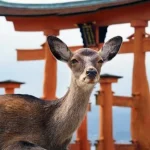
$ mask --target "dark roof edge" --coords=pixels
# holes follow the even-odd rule
[[[110,74],[104,73],[106,74],[102,74],[101,73],[100,78],[117,78],[115,79],[123,78],[123,76],[113,75],[115,74]]]
[[[105,4],[109,6],[111,4],[112,6],[112,4],[116,5],[129,4],[135,2],[139,2],[144,0],[129,0],[131,1],[127,0],[91,0],[83,1],[71,2],[61,3],[45,4],[29,4],[17,3],[7,2],[0,0],[0,7],[16,8],[31,9],[54,9],[52,10],[57,9],[61,9],[75,7],[73,8],[77,7],[81,7],[80,6],[84,7],[88,6],[101,4]]]
[[[61,14],[60,12],[62,11],[60,8],[58,12],[57,10],[59,9],[54,10],[56,11],[51,13],[50,12],[52,9],[47,10],[47,12],[43,11],[47,9],[31,9],[26,7],[26,9],[24,8],[10,8],[9,12],[7,7],[3,7],[0,5],[0,9],[2,7],[2,8],[6,8],[7,12],[3,11],[1,12],[0,10],[0,16],[4,16],[21,17],[35,17],[52,16],[68,16],[84,14],[88,13],[92,13],[102,10],[107,9],[111,9],[117,7],[123,7],[125,6],[137,4],[146,2],[150,2],[149,0],[130,0],[130,2],[126,2],[126,3],[124,2],[129,0],[123,0],[121,1],[125,3],[120,3],[115,5],[115,4],[110,3],[110,5],[105,5],[103,6],[99,4],[101,6],[97,9],[89,10],[90,11],[85,10],[87,11],[75,12],[70,12]],[[13,10],[19,11],[20,13],[13,13]],[[39,10],[39,11],[35,13],[36,12],[32,13],[32,12],[38,10]],[[94,0],[92,1],[96,2],[99,0]],[[27,11],[28,11],[30,12],[28,13],[23,13]],[[74,2],[70,2],[68,3],[72,3]],[[24,5],[26,4],[22,4],[20,5]],[[34,4],[32,5],[36,5],[38,4]],[[87,8],[89,7],[91,6],[87,6]],[[0,1],[0,3],[1,5],[1,0]],[[112,0],[108,0],[111,1],[112,3]],[[114,0],[116,1],[118,0]],[[43,5],[45,5],[44,3]],[[68,9],[70,9],[69,7]],[[20,12],[21,10],[22,12]],[[94,5],[93,6],[94,8]]]
[[[25,84],[25,82],[21,82],[12,80],[3,80],[5,81],[0,81],[0,84],[10,84],[8,83],[17,84]]]

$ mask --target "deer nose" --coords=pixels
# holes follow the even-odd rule
[[[86,71],[87,76],[90,78],[92,78],[92,79],[96,77],[97,73],[97,71],[92,68],[90,68],[90,69]]]

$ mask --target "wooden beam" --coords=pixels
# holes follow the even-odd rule
[[[45,59],[45,53],[44,49],[27,49],[29,50],[25,49],[17,49],[17,60],[20,61],[26,61],[37,60],[41,60]],[[123,42],[123,43],[119,52],[120,54],[125,53],[132,53],[133,46],[133,42],[132,40],[128,42]],[[146,50],[148,49],[150,52],[150,40],[147,40],[147,38],[144,42],[145,47],[143,48]],[[83,46],[73,46],[69,47],[71,49],[71,51],[75,51],[81,48],[83,48]],[[92,49],[97,50],[99,49],[96,47],[91,47]],[[99,47],[102,47],[103,44],[99,44]]]
[[[45,51],[42,49],[35,49],[25,50],[17,49],[17,60],[20,61],[24,61],[37,60],[41,60],[45,59]]]
[[[143,41],[143,51],[146,52],[150,51],[150,39],[149,38],[145,38]]]
[[[113,96],[113,106],[124,107],[133,107],[134,103],[132,102],[134,101],[132,97],[118,96]],[[103,92],[100,92],[100,93],[96,95],[96,105],[100,105],[102,106],[105,104],[103,104],[105,100],[104,101],[104,97]]]
[[[132,41],[124,42],[123,43],[119,51],[119,54],[129,53],[133,53],[133,41],[131,40]]]
[[[74,14],[66,16],[51,16],[23,17],[6,17],[7,21],[13,21],[14,25],[16,31],[42,31],[45,29],[50,29],[48,28],[55,29],[67,29],[76,28],[75,24],[79,23],[83,23],[93,21],[95,21],[97,25],[101,26],[105,26],[114,24],[127,23],[131,22],[131,20],[141,19],[142,20],[150,20],[150,13],[149,9],[150,7],[150,3],[148,0],[148,2],[131,5],[125,5],[121,7],[113,7],[110,9],[100,9],[99,11],[86,13],[80,14]],[[116,17],[111,17],[114,16]]]
[[[137,144],[131,144],[133,143],[129,144],[117,143],[115,145],[115,150],[136,150],[137,148]]]
[[[127,53],[132,53],[133,51],[133,41],[131,40],[132,41],[124,42],[123,43],[121,47],[119,52],[120,54]],[[72,46],[68,48],[72,51],[75,51],[81,48],[83,48],[83,46]],[[91,49],[98,50],[99,50],[98,47],[102,47],[103,44],[99,44],[99,46],[97,47],[91,47]]]
[[[68,48],[72,51],[75,51],[84,47],[81,45],[79,46],[72,46]],[[90,47],[91,49],[98,50],[98,47]],[[99,44],[99,45],[101,48],[103,44]]]
[[[1,84],[0,83],[0,88],[20,88],[20,85],[18,84],[12,83],[8,84],[5,83]]]
[[[30,49],[26,50],[24,49],[25,50],[21,49],[17,49],[17,59],[18,61],[33,60],[41,60],[45,59],[45,53],[43,49]],[[119,52],[119,54],[129,53],[133,53],[133,42],[134,42],[132,39],[131,41],[123,42],[123,43]],[[144,46],[143,51],[145,52],[150,51],[150,39],[146,38],[143,41],[144,45],[143,43]],[[75,51],[84,47],[81,45],[79,46],[71,46],[68,48],[72,51]],[[99,46],[97,47],[91,47],[91,49],[98,50],[99,50],[98,47],[102,47],[103,44],[99,44]]]
[[[126,107],[132,107],[133,105],[133,98],[131,97],[115,96],[113,96],[113,106]]]

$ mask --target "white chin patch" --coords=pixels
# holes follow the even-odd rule
[[[98,82],[100,80],[96,77],[95,79],[91,79],[85,76],[80,76],[79,82],[82,84],[94,84]]]
[[[93,81],[93,83],[89,83],[89,81],[87,80],[85,81],[81,80],[77,80],[77,84],[78,86],[83,88],[85,90],[89,90],[93,88],[95,84]]]
[[[83,82],[85,82],[87,84],[94,84],[98,82],[97,78],[93,79],[90,79],[86,77],[87,78],[84,78]]]

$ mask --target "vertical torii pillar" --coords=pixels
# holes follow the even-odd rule
[[[143,40],[145,37],[145,28],[147,25],[147,21],[137,20],[131,22],[131,26],[135,28],[134,41],[134,57],[133,72],[132,91],[133,95],[139,95],[139,99],[138,99],[134,102],[135,104],[131,112],[131,134],[133,142],[136,141],[137,141],[139,145],[139,149],[142,150],[149,149],[150,143],[150,132],[149,128],[150,124],[150,104],[149,89],[147,77],[146,72],[145,60],[145,56]]]
[[[43,47],[45,51],[45,65],[44,76],[43,93],[43,99],[49,100],[53,100],[56,99],[56,94],[57,78],[57,62],[55,58],[53,56],[50,50],[49,49],[48,43],[46,42],[43,46]],[[55,36],[59,35],[59,31],[57,30],[47,30],[49,31],[44,31],[44,35],[47,37],[49,35],[55,35]]]
[[[97,97],[96,104],[99,105],[100,105],[100,139],[97,141],[96,146],[96,150],[113,150],[115,149],[113,137],[112,113],[113,99],[113,93],[111,89],[111,85],[112,83],[116,83],[120,77],[121,76],[117,76],[108,74],[104,74],[100,76],[100,80],[101,90]]]
[[[85,116],[83,121],[82,122],[80,126],[77,130],[76,135],[76,143],[79,144],[79,150],[90,150],[91,145],[88,139],[88,135],[87,120],[87,113],[86,116]],[[91,105],[89,102],[88,107],[88,109],[86,110],[91,111]]]
[[[21,85],[25,83],[11,80],[7,80],[5,81],[0,81],[0,88],[4,88],[5,90],[5,94],[14,94],[15,88],[20,88]]]
[[[17,60],[22,61],[40,60],[45,60],[44,80],[43,89],[43,94],[42,99],[48,100],[52,100],[56,99],[56,95],[57,77],[57,64],[56,60],[52,55],[50,50],[49,49],[48,43],[47,42],[42,45],[42,49],[32,49],[28,50],[24,49],[25,50],[19,49],[17,51]],[[57,36],[59,34],[59,30],[52,30],[48,29],[50,30],[45,30],[44,33],[47,37],[49,35],[53,35]]]

